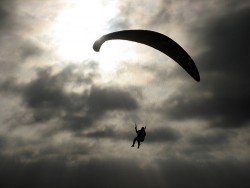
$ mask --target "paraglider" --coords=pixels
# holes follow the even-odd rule
[[[175,41],[168,37],[160,33],[154,31],[146,30],[124,30],[120,31],[114,32],[104,35],[94,42],[93,47],[93,49],[98,53],[103,43],[110,40],[126,40],[144,44],[153,48],[165,54],[171,58],[183,68],[192,78],[198,82],[200,81],[200,76],[197,68],[194,62],[187,52],[178,44]],[[134,147],[136,140],[138,143],[138,149],[140,146],[141,142],[143,142],[145,138],[146,134],[146,127],[143,127],[139,130],[137,130],[137,126],[135,123],[135,130],[137,134],[138,135],[134,138],[133,143],[131,147]]]
[[[114,39],[133,41],[135,42],[144,44],[154,48],[158,50],[167,55],[180,65],[187,73],[197,81],[200,81],[200,76],[197,68],[193,60],[183,48],[173,40],[170,38],[160,33],[154,31],[146,30],[123,30],[121,31],[113,32],[102,36],[102,37],[95,41],[94,46],[93,44],[93,49],[97,52],[99,51],[103,43],[109,40],[116,40]]]

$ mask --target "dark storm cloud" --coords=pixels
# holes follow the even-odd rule
[[[149,167],[151,166],[140,167],[140,162],[133,162],[119,159],[105,160],[91,160],[80,164],[67,166],[62,160],[54,160],[40,161],[32,163],[23,163],[14,158],[9,158],[1,157],[0,174],[2,178],[0,182],[1,187],[56,187],[60,187],[64,188],[69,187],[103,187],[103,185],[110,187],[153,187],[166,188],[164,187],[175,188],[186,187],[225,188],[229,187],[236,188],[248,188],[250,184],[249,183],[250,166],[248,162],[226,161],[221,161],[218,163],[202,163],[186,161],[172,160],[159,162],[160,169]]]
[[[190,138],[190,142],[195,145],[208,146],[213,146],[214,148],[214,146],[223,144],[228,143],[229,139],[229,135],[228,135],[224,133],[215,133],[211,134],[202,136],[204,135],[196,135]]]
[[[181,134],[176,130],[169,128],[165,128],[163,129],[158,129],[150,130],[146,130],[147,134],[146,139],[145,137],[145,142],[149,143],[154,142],[160,142],[164,143],[171,142],[177,142],[180,138],[181,140]],[[93,132],[88,132],[83,135],[85,136],[95,138],[105,138],[123,140],[127,140],[132,141],[132,140],[136,135],[136,133],[132,134],[131,132],[124,132],[124,133],[110,128],[106,128],[106,129],[91,131]]]
[[[0,2],[0,48],[1,54],[0,52],[1,58],[0,63],[0,67],[1,79],[6,73],[10,73],[10,71],[16,68],[16,64],[15,59],[12,58],[14,57],[9,57],[9,50],[13,50],[8,47],[11,45],[12,41],[12,36],[16,41],[16,36],[13,35],[13,33],[18,27],[17,21],[14,16],[15,5],[14,1],[10,1],[4,0]],[[13,53],[12,56],[14,56]]]
[[[34,117],[34,121],[46,121],[52,118],[60,115],[60,112],[64,110],[69,105],[73,108],[80,108],[80,107],[71,105],[70,104],[71,98],[79,99],[78,95],[71,94],[73,95],[67,94],[63,91],[64,83],[60,79],[60,74],[52,76],[49,70],[39,70],[38,77],[34,80],[27,84],[22,87],[22,95],[23,101],[27,107],[33,109]]]
[[[153,187],[153,181],[148,181],[143,178],[151,179],[149,178],[151,177],[134,163],[126,161],[108,160],[104,161],[94,160],[89,161],[89,162],[77,165],[67,166],[61,161],[52,161],[54,160],[46,161],[40,161],[35,163],[29,164],[23,164],[15,160],[2,159],[5,165],[0,166],[3,179],[0,184],[1,186],[8,187],[59,187],[57,186],[64,187],[101,187],[104,185],[108,187],[130,187],[136,185],[140,185],[142,181],[145,187]]]
[[[24,88],[23,97],[24,95],[24,100],[27,105],[32,108],[44,108],[42,107],[49,108],[59,108],[63,105],[68,102],[66,94],[63,91],[62,85],[58,84],[58,81],[56,81],[56,77],[52,76],[46,71],[40,71],[38,75],[38,78],[27,84]]]
[[[132,110],[137,108],[138,106],[137,102],[133,99],[129,92],[122,91],[118,89],[112,88],[101,88],[93,87],[91,90],[88,100],[89,111],[97,115],[99,114],[103,114],[104,111],[109,110],[113,110],[117,109],[124,110]]]
[[[110,128],[107,128],[103,130],[97,130],[90,132],[89,132],[85,134],[84,135],[88,137],[99,138],[114,138],[118,135],[116,135],[114,130]]]
[[[19,72],[23,67],[21,67],[26,60],[31,57],[38,57],[44,54],[45,50],[41,46],[41,45],[36,42],[32,41],[31,36],[33,35],[32,30],[37,27],[41,27],[40,22],[35,22],[38,21],[28,16],[29,13],[25,14],[19,9],[18,4],[21,1],[9,0],[2,0],[0,3],[0,48],[1,54],[0,52],[1,57],[0,62],[0,78],[3,79],[8,76]],[[29,20],[33,19],[32,21]]]
[[[18,84],[12,78],[0,84],[1,92],[7,93],[6,92],[18,95],[18,93],[21,97],[25,106],[32,110],[33,115],[33,119],[31,123],[40,122],[44,122],[54,118],[58,118],[63,121],[66,127],[70,129],[79,129],[90,125],[102,118],[108,111],[130,111],[138,108],[138,102],[132,97],[128,91],[113,87],[101,87],[93,86],[93,79],[97,76],[96,67],[91,63],[81,68],[76,66],[70,65],[64,68],[63,70],[56,74],[52,74],[52,70],[48,69],[40,69],[37,73],[37,78],[26,84]],[[90,90],[85,90],[79,93],[69,92],[64,91],[67,84],[72,85],[75,87],[86,86],[90,87]]]
[[[210,122],[212,126],[225,127],[231,127],[235,128],[243,126],[247,126],[249,121],[250,101],[249,95],[250,91],[249,82],[249,55],[250,47],[249,40],[250,26],[249,22],[250,16],[250,8],[244,8],[235,10],[231,10],[219,17],[208,22],[205,28],[196,30],[192,30],[197,33],[208,47],[208,50],[196,59],[201,76],[201,82],[196,87],[192,87],[191,90],[187,88],[182,89],[186,91],[185,94],[177,94],[169,98],[164,105],[166,114],[175,119],[187,119],[191,118],[204,119]]]
[[[133,137],[130,132],[120,132],[120,131],[109,128],[107,128],[100,130],[96,130],[89,132],[85,133],[82,135],[80,136],[83,136],[96,139],[106,139],[121,140],[125,140],[132,141],[132,137]]]
[[[202,187],[207,188],[216,187],[220,188],[233,187],[247,187],[250,185],[248,179],[249,178],[250,166],[248,162],[244,162],[232,161],[228,160],[215,162],[208,162],[204,163],[173,160],[171,161],[161,163],[161,174],[164,174],[164,182],[168,185],[165,187],[176,187],[174,188],[183,187]]]
[[[14,78],[7,78],[7,79],[0,81],[0,93],[3,94],[7,94],[7,95],[11,93],[12,94],[19,93],[21,89],[21,87],[16,84],[16,79]]]
[[[193,158],[193,159],[208,160],[215,160],[216,156],[213,155],[213,152],[226,150],[224,149],[228,147],[229,147],[232,138],[237,136],[237,134],[235,133],[225,132],[215,131],[210,133],[204,134],[197,134],[190,136],[189,137],[187,141],[191,144],[183,150],[183,154]]]
[[[7,144],[6,145],[7,141],[6,136],[0,135],[0,150],[2,150]]]
[[[148,134],[146,140],[149,142],[174,142],[178,141],[181,137],[181,135],[178,131],[171,128],[165,128],[163,129],[158,129],[150,131],[148,131]]]
[[[39,47],[35,44],[29,41],[24,41],[22,45],[21,43],[20,50],[20,58],[25,60],[26,59],[30,57],[35,57],[41,55],[42,55],[43,51],[44,52],[42,48]]]
[[[139,107],[137,101],[131,96],[129,92],[116,88],[99,88],[95,86],[93,86],[90,90],[89,94],[87,95],[82,96],[80,100],[83,102],[82,107],[85,113],[85,115],[81,115],[67,114],[64,118],[64,120],[70,124],[71,124],[77,129],[83,125],[81,124],[90,125],[99,120],[103,118],[106,113],[106,112],[115,111],[131,111],[136,109]]]
[[[22,36],[17,36],[19,35],[18,33],[19,31],[24,29],[26,27],[20,23],[22,23],[22,22],[17,16],[16,18],[15,11],[16,7],[15,5],[15,1],[10,1],[4,0],[0,2],[0,38],[1,42],[0,47],[3,48],[12,44],[15,45],[15,53],[19,51],[20,57],[21,59],[25,59],[28,57],[36,55],[40,55],[42,51],[43,50],[33,43],[29,41],[22,40]]]
[[[4,32],[13,29],[13,26],[17,24],[13,16],[13,10],[15,10],[14,1],[2,0],[0,3],[0,33],[1,35],[3,31]]]
[[[89,154],[90,150],[90,149],[87,145],[78,143],[72,140],[68,142],[65,142],[62,144],[55,146],[49,144],[40,148],[39,150],[40,151],[35,153],[34,150],[34,149],[30,151],[33,152],[35,156],[30,157],[31,161],[32,159],[41,160],[58,160],[58,161],[74,159],[78,157],[79,156],[86,156]],[[23,158],[27,159],[26,157]]]

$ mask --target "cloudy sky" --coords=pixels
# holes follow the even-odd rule
[[[209,1],[197,0],[68,0],[0,0],[0,149],[0,187],[139,187],[224,187],[250,187],[250,96],[249,78],[250,38],[250,2],[246,0],[213,0]],[[122,29],[149,29],[165,34],[181,45],[193,57],[202,78],[200,82],[194,81],[181,67],[168,57],[153,49],[143,45],[124,41],[112,41],[105,43],[99,53],[93,51],[92,46],[95,40],[104,34]],[[135,121],[139,127],[147,125],[147,136],[140,149],[130,147],[135,136],[134,127]]]

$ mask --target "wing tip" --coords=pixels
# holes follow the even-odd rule
[[[94,41],[96,42],[93,44],[93,49],[95,52],[99,52],[100,50],[100,46],[98,45],[98,41]]]
[[[101,39],[96,40],[93,45],[93,50],[97,52],[99,52],[102,44],[103,44],[104,41],[100,38]]]
[[[200,78],[194,80],[198,81],[196,82],[200,82]]]
[[[200,82],[200,76],[198,70],[197,70],[195,74],[191,76],[195,79],[193,80],[196,80],[198,82]]]

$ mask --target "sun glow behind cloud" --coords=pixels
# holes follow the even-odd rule
[[[120,9],[116,0],[112,1],[95,0],[89,1],[70,1],[66,0],[66,6],[61,10],[56,18],[52,31],[52,38],[56,51],[56,56],[64,62],[78,63],[78,64],[88,60],[98,62],[102,77],[102,82],[106,83],[114,79],[119,66],[120,66],[125,62],[131,62],[138,59],[139,57],[135,49],[138,49],[136,45],[130,42],[122,41],[112,41],[104,43],[99,54],[92,49],[93,44],[98,38],[107,33],[113,32],[111,24],[113,19],[119,14]]]
[[[92,45],[97,38],[103,34],[108,32],[108,23],[110,19],[116,15],[117,11],[114,3],[105,4],[103,1],[97,0],[93,0],[91,1],[66,1],[67,5],[58,15],[55,21],[53,29],[53,38],[55,45],[57,49],[57,55],[63,60],[75,62],[81,62],[87,59],[94,59],[95,53],[92,49]]]

